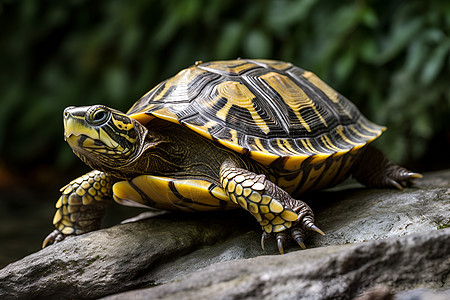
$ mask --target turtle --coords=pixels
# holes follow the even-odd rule
[[[237,59],[226,61],[198,62],[159,84],[138,100],[126,113],[101,105],[69,107],[63,111],[64,133],[65,139],[76,155],[93,170],[62,187],[53,222],[56,228],[43,240],[43,247],[63,240],[66,236],[83,234],[100,228],[105,211],[112,200],[125,205],[190,212],[235,209],[246,209],[262,227],[261,248],[269,238],[274,238],[281,255],[288,240],[294,240],[304,249],[306,236],[312,232],[324,234],[315,223],[314,213],[307,204],[299,199],[303,194],[336,185],[351,176],[368,187],[403,189],[422,176],[395,164],[371,144],[386,129],[366,119],[354,104],[312,73],[287,62],[264,59]]]

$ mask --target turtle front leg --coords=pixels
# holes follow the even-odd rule
[[[416,178],[423,178],[421,174],[412,172],[402,167],[395,164],[391,161],[378,149],[370,145],[368,145],[359,156],[353,168],[353,177],[363,184],[369,187],[387,188],[392,187],[400,189],[411,185]]]
[[[309,231],[315,231],[321,234],[325,234],[318,227],[314,225],[314,215],[311,209],[305,202],[294,199],[285,191],[270,181],[266,179],[265,175],[254,173],[238,167],[232,161],[228,161],[221,165],[220,176],[220,180],[223,188],[232,201],[251,213],[255,217],[262,227],[263,231],[261,242],[261,246],[264,250],[264,242],[273,235],[275,235],[279,252],[284,253],[283,247],[287,239],[292,238],[305,250],[304,240]]]
[[[94,170],[72,181],[67,185],[61,189],[62,194],[56,204],[57,209],[53,221],[56,229],[45,238],[42,245],[43,248],[50,244],[62,241],[67,235],[77,235],[92,231],[100,228],[102,219],[112,199],[112,186],[116,181],[115,177],[99,171]]]

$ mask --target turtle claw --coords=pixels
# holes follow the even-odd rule
[[[312,231],[314,231],[322,235],[323,236],[325,236],[325,233],[319,228],[317,226],[313,224],[309,229]]]
[[[384,186],[392,187],[396,188],[402,191],[404,187],[407,187],[413,184],[414,179],[418,179],[423,177],[421,174],[412,172],[398,166],[393,166],[394,170],[388,175],[384,178]]]
[[[386,179],[388,183],[389,184],[401,190],[402,190],[403,187],[407,187],[413,184],[414,179],[418,179],[423,177],[422,175],[418,173],[412,172],[402,167],[398,166],[394,166],[394,170],[392,172]]]
[[[284,254],[284,247],[288,239],[292,239],[296,241],[299,246],[304,250],[307,248],[303,240],[307,237],[307,232],[312,231],[316,232],[322,235],[326,235],[322,230],[312,223],[310,223],[306,226],[302,226],[302,224],[298,224],[289,229],[285,231],[274,234],[275,233],[268,233],[263,231],[261,238],[261,248],[265,251],[264,243],[274,235],[276,240],[278,250],[280,254]],[[289,237],[286,231],[289,231]]]
[[[283,245],[285,244],[287,237],[286,239],[286,234],[283,232],[281,232],[276,235],[277,245],[277,247],[280,253],[280,254],[284,254],[284,250]]]
[[[423,178],[423,175],[419,173],[412,172],[408,172],[406,175],[410,178],[414,179],[418,178],[417,179]]]
[[[42,244],[42,248],[44,248],[48,246],[49,245],[54,244],[61,241],[65,239],[65,235],[58,230],[55,229],[55,230],[50,233],[44,240]]]
[[[284,254],[283,243],[283,242],[281,239],[277,239],[277,247],[279,251],[280,254]]]
[[[306,249],[306,245],[304,243],[302,238],[300,237],[296,237],[295,240],[300,247],[304,250]]]
[[[398,182],[391,178],[387,178],[386,181],[389,185],[396,188],[400,190],[403,190],[403,188],[402,184],[398,183]]]
[[[265,240],[266,242],[269,238],[270,240],[270,234],[269,234],[264,231],[263,232],[261,238],[261,246],[262,250],[265,250]]]

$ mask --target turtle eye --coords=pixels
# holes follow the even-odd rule
[[[105,122],[108,118],[109,114],[106,110],[102,108],[98,108],[91,113],[89,117],[89,121],[94,125],[99,125]]]

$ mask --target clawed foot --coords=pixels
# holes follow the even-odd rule
[[[400,166],[395,165],[391,167],[393,168],[388,169],[383,179],[383,185],[387,187],[394,187],[401,190],[405,187],[411,186],[415,179],[422,178],[423,176],[421,174],[412,172]]]
[[[50,233],[44,240],[42,246],[42,248],[44,248],[49,245],[54,244],[61,241],[65,239],[66,236],[58,230],[55,229],[55,230]]]
[[[261,239],[261,246],[264,251],[265,242],[273,236],[275,237],[278,249],[280,254],[284,254],[284,246],[289,239],[295,240],[302,249],[306,249],[304,242],[306,237],[310,231],[314,231],[322,235],[325,235],[324,232],[315,225],[312,218],[306,215],[299,223],[295,225],[291,228],[281,232],[275,233],[268,233],[263,231]]]

